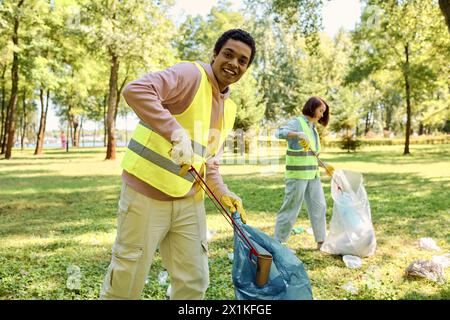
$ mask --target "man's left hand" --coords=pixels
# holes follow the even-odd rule
[[[221,197],[220,201],[223,205],[229,209],[229,211],[233,213],[237,211],[240,214],[242,222],[245,224],[247,223],[247,219],[245,210],[244,210],[242,201],[238,196],[231,192],[226,194]]]

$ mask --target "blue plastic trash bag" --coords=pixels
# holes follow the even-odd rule
[[[287,248],[261,231],[246,224],[243,224],[238,213],[234,213],[233,219],[258,252],[260,254],[265,254],[272,255],[273,258],[267,283],[261,287],[255,283],[256,275],[257,259],[253,254],[250,259],[250,249],[247,242],[240,236],[239,231],[235,230],[234,241],[234,255],[232,273],[232,277],[235,290],[236,299],[241,300],[311,300],[313,299],[310,281],[302,262]]]

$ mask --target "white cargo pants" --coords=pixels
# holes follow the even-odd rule
[[[209,283],[209,273],[207,252],[208,250],[206,236],[206,220],[203,199],[188,198],[174,201],[160,201],[149,198],[135,191],[123,182],[119,203],[117,234],[112,250],[112,258],[106,274],[100,295],[100,299],[139,299],[142,292],[156,251],[159,245],[162,261],[169,274],[172,288],[170,298],[175,300],[194,299],[203,299]]]

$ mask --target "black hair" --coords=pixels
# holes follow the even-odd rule
[[[215,43],[214,50],[215,55],[218,55],[223,46],[227,41],[227,40],[231,39],[242,42],[248,45],[251,49],[251,55],[248,64],[248,68],[252,62],[254,58],[256,49],[255,42],[252,36],[247,32],[241,29],[230,29],[222,34]]]
[[[316,109],[323,105],[327,108],[326,109],[322,117],[317,121],[325,127],[328,124],[329,120],[329,106],[326,102],[326,101],[321,98],[317,97],[312,97],[308,99],[308,100],[305,104],[302,110],[302,114],[312,117],[314,117]]]

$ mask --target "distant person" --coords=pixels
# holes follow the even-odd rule
[[[324,100],[318,97],[311,97],[304,105],[301,115],[292,119],[285,125],[277,130],[276,135],[278,139],[286,139],[288,143],[286,158],[285,185],[285,193],[283,202],[277,215],[274,238],[284,244],[287,240],[299,214],[303,200],[305,200],[307,210],[312,227],[317,247],[319,250],[326,236],[326,201],[321,183],[318,160],[311,151],[312,150],[318,155],[321,149],[320,142],[320,138],[316,128],[317,122],[323,126],[327,126],[329,119],[329,106]],[[326,171],[330,177],[333,175],[334,169],[331,165],[324,163]]]
[[[202,175],[206,176],[207,183],[223,204],[232,212],[239,212],[244,223],[246,218],[242,200],[227,188],[219,172],[219,163],[225,139],[233,127],[236,114],[236,106],[230,99],[230,85],[238,81],[245,73],[252,62],[255,54],[255,44],[251,35],[240,29],[232,29],[222,34],[215,44],[211,63],[195,62],[182,62],[162,71],[150,73],[138,80],[131,82],[124,88],[123,95],[127,103],[135,112],[141,120],[137,126],[129,143],[122,162],[122,186],[119,203],[117,234],[112,250],[112,258],[106,274],[100,295],[101,299],[139,299],[149,272],[156,251],[159,246],[163,264],[170,276],[171,288],[170,299],[180,300],[189,299],[203,299],[209,284],[208,249],[203,191],[190,173],[184,170],[192,165]]]
[[[61,145],[62,149],[66,149],[67,145],[66,146],[67,140],[66,142],[66,137],[63,131],[61,131],[60,137],[61,141]]]

